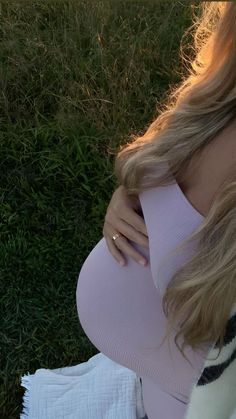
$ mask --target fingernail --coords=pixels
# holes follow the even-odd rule
[[[122,267],[123,266],[125,265],[124,261],[119,261],[119,263]]]
[[[139,263],[143,266],[147,265],[146,264],[146,261],[142,260],[139,260]]]

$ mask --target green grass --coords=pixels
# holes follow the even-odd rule
[[[39,1],[0,1],[0,92],[1,232],[0,265],[0,418],[19,418],[23,391],[20,386],[20,376],[28,371],[32,373],[39,368],[54,368],[73,365],[86,361],[98,352],[81,328],[77,317],[75,295],[77,279],[83,262],[96,243],[103,237],[102,230],[106,208],[117,183],[112,172],[114,156],[118,145],[127,141],[131,133],[141,133],[156,115],[170,84],[178,82],[181,65],[178,54],[179,43],[186,27],[191,23],[189,2],[155,1],[95,1],[87,0]]]

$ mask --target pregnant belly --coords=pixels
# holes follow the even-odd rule
[[[186,353],[193,364],[194,368],[186,361],[178,351],[173,341],[173,336],[170,340],[170,344],[161,344],[165,331],[166,319],[162,309],[160,295],[154,284],[149,265],[145,267],[139,265],[132,259],[126,256],[126,267],[121,267],[108,250],[105,239],[103,237],[92,250],[83,264],[79,274],[76,294],[78,315],[82,328],[90,340],[99,350],[115,361],[133,370],[141,377],[145,376],[157,384],[165,391],[182,398],[183,402],[187,400],[193,383],[198,377],[205,358],[190,348]],[[133,246],[140,251],[149,261],[149,253],[147,249],[132,242]]]

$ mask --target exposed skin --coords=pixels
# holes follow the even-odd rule
[[[121,184],[114,192],[107,208],[103,230],[103,234],[105,238],[109,250],[114,257],[118,262],[123,261],[125,265],[125,259],[121,252],[123,252],[131,256],[135,261],[144,260],[147,264],[147,260],[131,246],[128,239],[133,241],[148,248],[149,247],[147,230],[143,218],[138,213],[141,209],[139,198],[130,198],[127,194],[125,189]],[[115,245],[112,236],[119,231],[122,235],[115,240],[119,242],[119,251],[117,245]]]
[[[176,179],[183,193],[194,208],[205,217],[208,213],[214,199],[214,195],[231,170],[236,164],[236,118],[218,134],[210,145],[206,146],[200,156],[193,158],[184,175],[187,181],[181,182],[182,173],[179,179]],[[115,259],[119,262],[127,263],[123,254],[127,254],[137,262],[143,260],[147,266],[148,262],[145,257],[130,244],[129,239],[148,248],[148,236],[144,220],[141,215],[142,214],[141,207],[138,197],[134,198],[127,196],[125,188],[121,185],[114,192],[107,208],[103,229],[103,233],[109,250]],[[116,233],[122,234],[114,242],[111,237]]]

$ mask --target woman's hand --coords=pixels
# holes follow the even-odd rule
[[[141,206],[138,197],[131,197],[127,195],[125,188],[121,185],[114,192],[107,208],[103,229],[103,233],[109,250],[116,260],[124,267],[126,258],[122,257],[122,251],[132,257],[137,262],[145,266],[148,262],[144,256],[139,253],[136,249],[132,247],[127,239],[129,239],[148,248],[149,247],[148,236],[145,223],[143,219],[136,211],[141,210]],[[111,236],[118,233],[122,234],[114,241]]]

